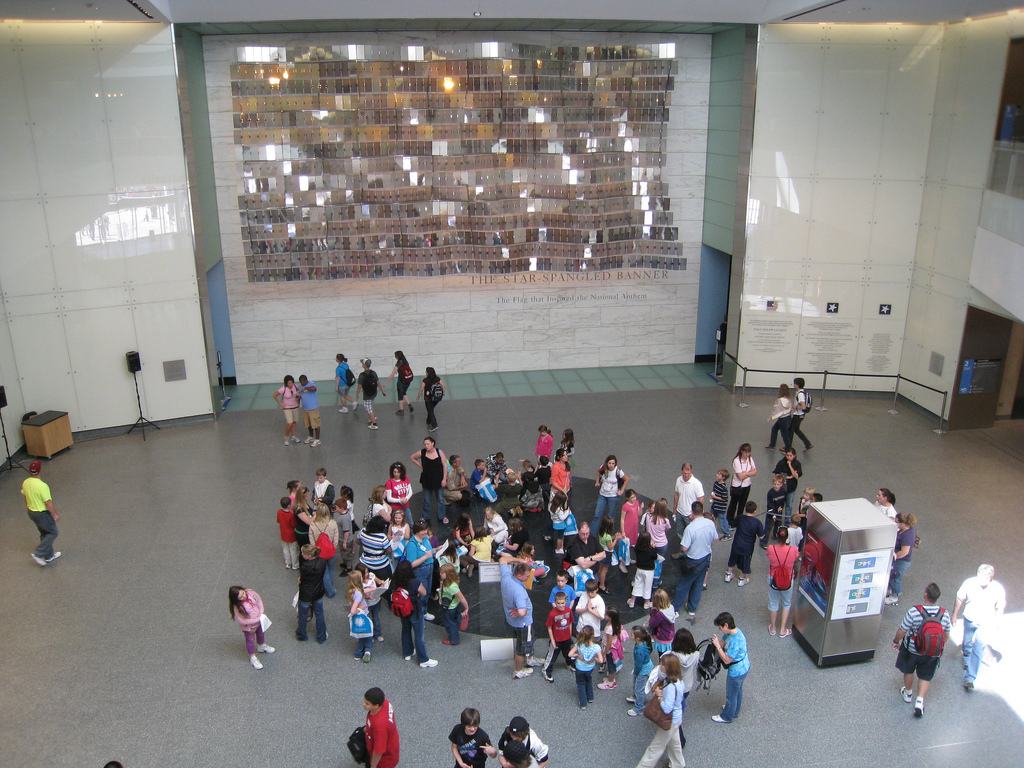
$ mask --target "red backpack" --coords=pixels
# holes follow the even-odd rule
[[[414,375],[412,370],[408,363],[401,363],[398,367],[399,375],[401,382],[407,384],[413,381]]]
[[[399,588],[394,591],[391,597],[391,610],[394,615],[404,618],[410,616],[413,611],[413,605],[408,592],[405,588]]]
[[[773,590],[780,591],[787,591],[792,587],[793,569],[796,558],[796,555],[790,560],[788,558],[780,563],[776,570],[772,573],[769,585]],[[794,553],[798,554],[798,550],[794,547]],[[772,545],[776,550],[777,555],[777,545]]]
[[[914,641],[916,648],[916,653],[921,656],[940,657],[943,652],[945,640],[945,631],[942,624],[942,619],[945,613],[944,608],[939,608],[935,614],[928,614],[920,604],[916,608],[922,616],[923,622],[914,635]]]

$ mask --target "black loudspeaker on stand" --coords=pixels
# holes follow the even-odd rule
[[[4,463],[0,466],[0,473],[7,471],[13,471],[15,466],[23,470],[28,471],[21,463],[13,458],[10,451],[8,439],[6,433],[6,428],[2,418],[2,409],[8,405],[5,386],[0,385],[0,429],[2,429],[2,434],[7,458]]]
[[[135,384],[136,393],[139,412],[139,417],[133,426],[129,428],[126,434],[131,434],[135,428],[140,427],[145,442],[145,429],[147,425],[159,430],[159,426],[153,423],[144,417],[141,404],[137,375],[141,370],[141,360],[139,352],[135,351],[130,351],[126,353],[126,361],[129,372],[132,373]]]

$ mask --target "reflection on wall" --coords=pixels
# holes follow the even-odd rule
[[[76,246],[96,245],[111,242],[121,242],[170,234],[178,232],[179,226],[174,194],[170,191],[164,194],[145,193],[128,195],[111,195],[109,200],[112,210],[106,211],[99,217],[75,233]]]
[[[259,282],[646,268],[682,271],[686,266],[662,169],[677,66],[675,44],[596,46],[493,44],[243,46],[235,48],[230,68],[235,140],[243,175],[238,202],[248,281]]]

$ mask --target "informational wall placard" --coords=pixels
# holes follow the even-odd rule
[[[835,554],[831,549],[812,532],[808,531],[805,541],[800,573],[799,590],[824,618],[831,586]]]
[[[888,583],[892,550],[884,549],[866,552],[841,555],[836,584],[836,590],[830,620],[840,620],[863,616],[877,615],[882,611],[883,600]]]
[[[958,394],[967,394],[993,393],[999,390],[1001,378],[1002,359],[966,359],[963,363]]]
[[[810,370],[825,370],[837,372],[850,372],[855,369],[857,342],[857,322],[852,320],[826,319],[807,319],[802,326],[801,356]]]
[[[787,358],[794,354],[798,338],[797,324],[798,318],[790,316],[758,315],[750,318],[746,323],[747,327],[746,350],[749,359],[762,360],[758,355],[773,356],[781,354]]]

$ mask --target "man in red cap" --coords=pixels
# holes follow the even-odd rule
[[[35,460],[29,464],[30,477],[24,481],[21,492],[25,498],[28,514],[39,531],[41,541],[32,554],[33,560],[41,566],[45,566],[62,556],[60,551],[54,551],[53,545],[58,535],[57,522],[60,518],[54,507],[49,486],[39,478],[42,465],[41,461]]]

